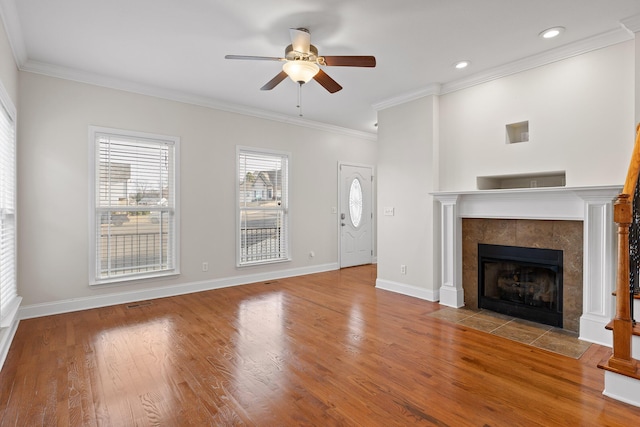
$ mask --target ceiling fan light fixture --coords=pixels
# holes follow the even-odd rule
[[[299,60],[295,60],[293,61],[287,61],[283,66],[283,70],[294,82],[299,83],[306,83],[314,77],[318,73],[320,68],[316,63],[307,61]]]

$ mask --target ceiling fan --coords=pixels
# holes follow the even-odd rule
[[[323,71],[320,66],[376,67],[376,60],[374,56],[319,56],[317,48],[310,43],[310,34],[307,28],[291,28],[290,33],[292,44],[286,47],[284,57],[247,56],[239,55],[225,55],[226,59],[256,60],[277,61],[284,62],[282,71],[263,86],[260,90],[271,90],[284,80],[288,76],[300,85],[314,79],[328,91],[333,94],[343,87]]]

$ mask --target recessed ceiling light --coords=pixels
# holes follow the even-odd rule
[[[471,62],[467,60],[463,60],[455,63],[454,66],[457,69],[463,69],[467,67],[471,64]]]
[[[551,39],[556,37],[563,33],[566,29],[564,27],[558,26],[559,27],[554,27],[547,29],[543,31],[539,34],[540,37],[546,39]]]

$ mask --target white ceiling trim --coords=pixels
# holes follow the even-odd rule
[[[372,107],[377,111],[383,110],[394,106],[399,105],[424,97],[434,95],[439,95],[441,92],[441,84],[432,84],[420,90],[407,93],[373,104]]]
[[[373,108],[377,111],[406,103],[425,96],[445,94],[464,89],[480,84],[545,65],[633,39],[635,35],[628,28],[636,28],[640,32],[640,15],[623,21],[620,28],[589,38],[550,50],[546,52],[519,60],[482,72],[474,74],[468,77],[444,84],[433,84],[425,88],[373,104]]]
[[[640,15],[637,15],[624,19],[621,21],[621,25],[622,25],[630,31],[634,32],[635,33],[640,32]]]
[[[497,79],[552,63],[583,54],[633,39],[634,35],[621,27],[617,29],[589,38],[567,45],[556,48],[543,53],[518,60],[493,69],[483,73],[478,73],[465,79],[462,79],[443,85],[442,94],[448,93],[463,89]]]
[[[19,68],[27,59],[26,45],[22,36],[22,31],[16,7],[14,0],[0,0],[0,16],[3,22],[15,60]]]
[[[325,131],[351,136],[373,141],[377,140],[377,134],[364,132],[342,127],[285,115],[239,105],[221,102],[211,98],[140,83],[109,77],[99,74],[82,71],[35,61],[28,60],[20,67],[21,71],[29,72],[103,87],[135,93],[198,106],[270,120]]]

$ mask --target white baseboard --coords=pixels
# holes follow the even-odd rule
[[[440,304],[446,306],[456,308],[460,308],[465,306],[464,299],[464,290],[461,288],[458,289],[452,286],[440,286]]]
[[[414,297],[433,302],[439,301],[439,292],[417,287],[412,285],[380,279],[376,279],[376,288],[377,288],[409,296]]]
[[[609,371],[605,371],[604,383],[605,387],[603,393],[604,395],[631,405],[640,407],[640,381],[630,377],[622,375]]]
[[[612,347],[612,332],[605,328],[609,320],[600,316],[596,316],[587,314],[583,314],[580,318],[579,337],[582,340],[608,347]]]
[[[239,276],[167,286],[127,292],[123,292],[97,296],[77,298],[24,306],[19,309],[19,319],[26,319],[83,310],[139,301],[180,295],[271,280],[336,270],[339,268],[337,262],[315,266]]]

